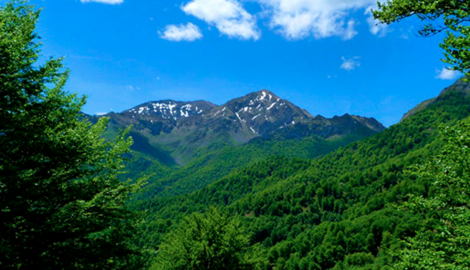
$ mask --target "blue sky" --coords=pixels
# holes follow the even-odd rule
[[[72,73],[66,89],[89,97],[84,112],[91,114],[125,110],[148,101],[167,99],[186,101],[203,99],[219,104],[254,91],[267,89],[316,115],[330,117],[347,113],[373,117],[387,126],[397,123],[403,114],[421,101],[438,95],[441,90],[452,83],[459,75],[443,70],[442,51],[439,47],[444,35],[427,38],[416,36],[421,23],[413,18],[389,27],[376,26],[368,11],[376,0],[177,0],[31,0],[32,4],[44,9],[37,28],[43,43],[43,56],[66,56],[65,63]]]

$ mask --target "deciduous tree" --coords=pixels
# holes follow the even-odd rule
[[[470,71],[470,24],[470,2],[466,0],[389,0],[384,3],[378,3],[378,9],[373,12],[375,18],[384,23],[389,24],[400,21],[409,17],[415,16],[426,22],[425,26],[418,32],[423,36],[430,36],[442,32],[446,32],[446,37],[441,45],[445,52],[443,61],[451,65],[454,70],[458,70],[468,74]]]
[[[132,141],[124,132],[112,143],[101,138],[106,128],[106,119],[101,119],[94,126],[79,113],[86,100],[63,90],[68,77],[68,70],[64,69],[61,59],[52,58],[46,61],[39,61],[40,43],[34,29],[40,13],[23,1],[12,1],[0,8],[0,269],[109,269],[126,268],[138,252],[130,242],[135,224],[135,214],[124,206],[129,193],[138,188],[138,184],[131,185],[120,181],[118,176],[122,170],[122,155],[128,152]]]
[[[470,118],[460,123],[459,128],[447,128],[444,132],[447,140],[447,144],[442,154],[436,157],[430,162],[422,166],[417,167],[413,172],[421,181],[428,181],[432,183],[433,195],[426,198],[422,196],[412,196],[408,202],[401,206],[403,210],[421,214],[427,217],[424,227],[413,237],[406,239],[406,249],[399,253],[400,261],[395,267],[401,269],[470,269],[470,152]]]
[[[228,270],[261,269],[265,263],[264,257],[258,252],[253,252],[257,248],[250,247],[249,238],[245,233],[240,223],[237,219],[232,219],[228,215],[219,213],[215,208],[210,208],[208,212],[204,214],[194,214],[184,219],[178,229],[168,234],[165,240],[161,245],[155,263],[151,269],[158,270],[172,270],[170,269],[187,270],[224,269]]]

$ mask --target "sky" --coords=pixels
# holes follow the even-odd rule
[[[437,96],[442,89],[452,84],[461,74],[449,71],[441,60],[443,54],[439,46],[445,36],[443,34],[428,38],[420,37],[418,31],[423,23],[413,18],[389,26],[378,24],[370,15],[377,0],[105,0],[30,0],[36,7],[43,9],[37,27],[42,43],[42,58],[63,56],[65,65],[72,71],[66,89],[88,97],[88,101],[83,110],[89,114],[101,114],[113,111],[118,112],[129,109],[145,102],[169,99],[180,101],[207,100],[218,105],[251,92],[267,89],[315,115],[330,117],[347,113],[375,118],[387,126],[397,123],[406,112],[422,101]]]

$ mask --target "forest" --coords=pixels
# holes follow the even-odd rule
[[[241,146],[218,145],[183,168],[176,169],[149,157],[147,153],[131,150],[131,144],[139,142],[131,127],[121,130],[112,130],[113,123],[106,117],[90,118],[81,112],[87,99],[64,90],[70,72],[60,58],[41,59],[40,35],[35,30],[41,11],[24,1],[13,0],[1,5],[0,11],[0,269],[299,269],[470,269],[470,84],[465,76],[432,100],[421,104],[398,123],[377,134],[364,129],[337,139],[327,139],[314,135],[288,140],[281,135],[255,139]],[[424,21],[442,19],[446,29],[428,24],[419,33],[426,37],[447,30],[447,36],[441,45],[446,62],[465,74],[470,70],[469,3],[464,1],[393,0],[382,3],[373,12],[377,20],[390,24],[416,15]]]

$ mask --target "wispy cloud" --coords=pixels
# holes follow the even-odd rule
[[[79,1],[83,3],[94,2],[106,4],[110,4],[114,5],[117,4],[121,4],[125,1],[123,0],[81,0]]]
[[[191,23],[186,24],[188,25],[170,25],[166,26],[166,27],[163,33],[160,33],[160,37],[167,40],[179,42],[180,41],[194,41],[202,38],[203,36],[199,28],[195,25]]]
[[[447,68],[443,68],[442,70],[437,70],[438,75],[435,77],[442,80],[453,80],[460,76],[462,74],[458,71],[451,70]]]
[[[95,115],[100,116],[102,116],[108,114],[107,112],[96,112]]]
[[[361,66],[361,64],[358,60],[361,58],[357,56],[356,57],[350,58],[348,59],[344,57],[342,57],[343,62],[341,66],[339,67],[342,69],[349,71],[356,69],[356,68]]]
[[[134,91],[135,90],[141,90],[141,88],[140,87],[136,87],[131,85],[127,85],[124,87],[128,90]]]
[[[367,22],[368,23],[370,32],[374,35],[379,35],[377,36],[382,37],[386,36],[388,29],[388,25],[386,24],[381,23],[378,20],[374,19],[372,11],[375,7],[376,8],[375,6],[371,6],[366,10],[365,15],[368,15]]]
[[[360,9],[367,8],[376,4],[377,0],[282,0],[256,0],[263,6],[265,14],[270,17],[270,26],[288,39],[300,39],[312,36],[318,39],[336,36],[340,37],[345,40],[351,39],[358,33],[355,29],[357,22],[351,17],[350,12]]]
[[[223,34],[233,38],[245,39],[246,40],[251,39],[255,40],[259,39],[261,34],[256,25],[256,18],[245,10],[240,3],[234,0],[194,0],[183,6],[182,9],[186,14],[192,15],[214,26]]]

